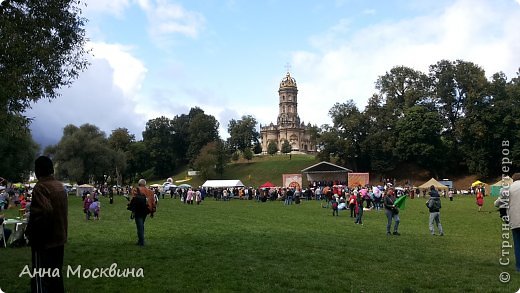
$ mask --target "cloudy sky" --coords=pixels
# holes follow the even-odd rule
[[[170,118],[188,113],[190,108],[197,106],[218,119],[221,136],[226,139],[228,121],[252,114],[260,124],[275,122],[278,114],[278,87],[288,68],[298,84],[298,110],[302,121],[320,125],[331,122],[327,111],[336,103],[353,99],[362,110],[368,99],[375,91],[374,82],[393,67],[404,65],[427,73],[428,66],[442,59],[471,61],[483,67],[488,77],[501,70],[510,78],[515,77],[520,66],[520,0],[426,0],[418,1],[396,0],[263,0],[89,0],[83,15],[89,20],[86,29],[89,40],[88,47],[92,49],[91,65],[70,88],[63,89],[61,97],[51,102],[40,101],[26,114],[34,119],[32,129],[34,138],[43,146],[58,143],[65,125],[92,123],[108,134],[117,127],[126,127],[139,139],[147,121],[163,115]]]

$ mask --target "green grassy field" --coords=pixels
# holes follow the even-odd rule
[[[146,219],[146,247],[136,247],[136,231],[134,222],[130,221],[125,198],[117,197],[113,206],[103,197],[101,220],[88,222],[84,219],[79,198],[69,197],[69,240],[65,250],[65,266],[74,269],[81,265],[82,269],[108,268],[115,262],[119,268],[143,268],[144,278],[80,278],[72,275],[65,279],[67,292],[329,292],[515,292],[520,286],[520,274],[515,272],[513,264],[504,267],[499,264],[502,240],[498,215],[492,206],[492,198],[486,198],[484,212],[478,212],[473,198],[457,198],[452,203],[444,199],[441,219],[446,233],[444,237],[430,235],[428,231],[428,212],[424,205],[425,199],[409,199],[401,215],[400,236],[385,236],[386,219],[383,212],[370,211],[364,213],[364,226],[354,225],[347,211],[341,211],[339,217],[333,217],[330,210],[321,208],[319,201],[305,201],[300,205],[285,206],[280,202],[262,203],[244,200],[225,202],[208,199],[201,205],[188,206],[169,198],[159,201],[157,216]],[[8,248],[0,250],[0,288],[5,292],[28,292],[29,280],[28,276],[18,277],[25,265],[30,265],[30,248]],[[511,281],[505,285],[498,280],[502,271],[511,273]],[[16,210],[8,210],[6,216],[16,216]]]

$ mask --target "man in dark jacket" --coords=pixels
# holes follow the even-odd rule
[[[54,178],[54,170],[52,160],[45,156],[39,156],[35,162],[35,172],[38,182],[35,186],[32,195],[31,212],[26,232],[28,238],[31,246],[32,254],[32,264],[33,272],[41,272],[50,271],[50,274],[34,274],[31,280],[31,288],[32,292],[64,292],[63,275],[61,271],[63,266],[64,252],[64,246],[67,241],[67,234],[68,222],[67,215],[68,205],[67,196],[63,184]]]
[[[430,187],[430,191],[429,193],[430,197],[426,204],[428,208],[430,213],[429,222],[429,228],[431,235],[435,235],[434,225],[434,221],[438,229],[440,237],[444,235],[442,226],[440,220],[440,215],[441,203],[440,196],[438,192],[433,185]]]
[[[155,201],[153,192],[146,187],[146,183],[145,179],[140,179],[138,183],[138,187],[132,190],[133,196],[129,204],[130,209],[133,213],[135,220],[137,230],[137,234],[138,238],[137,245],[144,246],[144,225],[147,215],[150,214],[153,218],[155,207]]]

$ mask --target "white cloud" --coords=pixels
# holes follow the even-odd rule
[[[131,0],[89,0],[86,7],[85,12],[90,13],[90,12],[101,13],[106,13],[118,16],[121,16],[123,12],[126,8],[130,6]]]
[[[131,97],[126,96],[118,86],[114,86],[112,79],[114,70],[106,59],[91,59],[91,65],[70,88],[66,88],[61,91],[62,96],[50,102],[41,101],[33,105],[32,109],[27,112],[27,117],[35,117],[31,126],[33,137],[44,147],[50,144],[56,144],[61,136],[63,128],[68,124],[73,124],[77,126],[87,123],[94,124],[108,135],[115,129],[119,127],[125,127],[137,137],[141,136],[145,119],[144,117],[135,113],[135,104]]]
[[[117,44],[97,43],[89,43],[88,47],[92,48],[93,55],[90,60],[91,64],[87,70],[83,72],[70,88],[61,89],[62,96],[50,102],[41,101],[33,105],[32,109],[27,112],[27,117],[35,117],[31,127],[35,140],[44,145],[57,143],[62,134],[62,128],[68,124],[79,126],[85,123],[96,125],[108,135],[115,129],[119,127],[125,127],[139,139],[149,116],[141,111],[140,103],[146,103],[146,100],[139,100],[139,91],[147,70],[142,62],[131,54],[131,48]]]
[[[147,72],[146,68],[142,61],[134,57],[131,53],[132,48],[130,47],[117,44],[112,44],[97,42],[99,43],[89,43],[88,46],[92,48],[92,52],[95,58],[108,60],[107,61],[113,70],[113,83],[121,89],[125,95],[130,96],[134,95],[141,88],[142,82]]]
[[[178,34],[193,38],[197,38],[200,32],[204,27],[205,23],[205,19],[202,14],[184,9],[181,5],[162,0],[153,1],[149,0],[138,0],[139,6],[146,12],[149,23],[149,32],[152,38],[159,44],[160,44],[170,41],[172,36]]]
[[[457,0],[439,14],[433,13],[390,23],[379,23],[354,32],[348,31],[348,20],[342,20],[328,31],[309,39],[315,50],[293,52],[292,60],[294,76],[297,80],[299,89],[299,110],[301,119],[310,120],[316,124],[331,123],[327,113],[334,103],[354,99],[362,111],[369,97],[375,92],[374,84],[377,78],[395,66],[404,65],[427,73],[428,67],[443,59],[453,60],[460,59],[472,62],[484,68],[488,76],[499,71],[505,72],[508,77],[514,77],[520,63],[520,35],[516,31],[520,24],[520,9],[515,5],[507,4],[503,1],[492,2],[481,0]]]

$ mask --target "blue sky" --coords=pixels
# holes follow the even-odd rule
[[[221,136],[226,139],[228,121],[252,114],[260,124],[275,122],[278,114],[278,85],[285,74],[287,63],[298,85],[298,108],[301,120],[319,125],[331,122],[327,112],[336,103],[354,99],[362,111],[370,95],[375,94],[374,81],[395,66],[404,65],[426,72],[429,66],[442,59],[471,61],[483,67],[487,75],[502,71],[510,78],[515,77],[520,65],[520,0],[429,0],[417,1],[389,0],[385,1],[339,0],[320,1],[302,0],[192,0],[188,1],[160,0],[89,0],[83,14],[89,20],[86,29],[89,40],[87,47],[92,50],[91,65],[70,88],[63,89],[61,97],[51,102],[40,101],[26,114],[34,119],[32,127],[34,138],[42,145],[58,143],[65,125],[95,124],[108,134],[115,128],[126,127],[140,139],[147,120],[163,115],[169,117],[188,113],[190,108],[197,106],[218,119]]]

